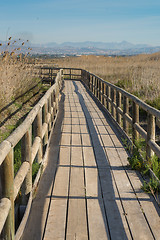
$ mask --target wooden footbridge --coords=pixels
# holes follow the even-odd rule
[[[145,193],[141,190],[142,182],[142,175],[128,167],[128,154],[122,144],[122,138],[130,144],[131,140],[128,136],[128,132],[132,132],[132,143],[140,136],[146,140],[146,155],[148,160],[155,153],[160,158],[160,148],[155,139],[156,119],[160,119],[160,112],[144,103],[134,96],[90,73],[81,69],[61,69],[44,66],[41,70],[41,77],[54,82],[46,94],[28,115],[24,121],[0,146],[1,184],[0,219],[0,225],[1,239],[11,240],[16,239],[28,240],[55,239],[79,240],[88,239],[94,240],[110,239],[114,240],[135,239],[160,239],[160,209],[153,196]],[[19,141],[21,141],[21,159],[22,163],[15,177],[14,174],[14,149]],[[146,131],[139,122],[139,107],[147,112],[147,118]],[[35,161],[39,163],[40,168],[34,181],[32,179],[32,165]]]

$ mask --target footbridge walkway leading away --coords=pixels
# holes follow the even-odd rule
[[[147,146],[146,155],[149,159],[154,153],[160,155],[159,147],[155,139],[155,117],[160,119],[160,112],[150,107],[132,95],[86,71],[79,69],[63,69],[57,74],[55,80],[53,72],[60,70],[49,67],[43,67],[41,76],[48,74],[48,79],[55,82],[47,94],[30,114],[24,123],[4,142],[0,146],[0,162],[2,166],[2,199],[0,205],[0,225],[2,232],[2,239],[20,239],[24,240],[77,239],[110,239],[114,240],[121,239],[160,239],[160,209],[153,196],[143,192],[141,188],[142,184],[142,176],[128,166],[128,154],[122,144],[122,138],[127,139],[129,145],[131,141],[126,134],[131,130],[133,143],[141,135],[146,141]],[[16,176],[13,176],[13,150],[19,140],[22,140],[22,164]],[[139,106],[148,112],[147,130],[143,129],[139,122]],[[40,169],[33,184],[30,165],[35,161],[39,163]],[[16,217],[17,195],[20,200],[18,217]],[[25,211],[23,218],[21,213]],[[132,100],[132,110],[130,105]]]

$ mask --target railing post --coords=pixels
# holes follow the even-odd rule
[[[85,70],[85,82],[88,87],[87,75],[87,72]]]
[[[88,83],[88,87],[91,91],[90,79],[90,75],[91,74],[87,73],[87,79]]]
[[[123,129],[127,134],[128,132],[129,125],[128,122],[125,117],[125,114],[129,114],[129,99],[125,96],[123,96]]]
[[[93,74],[91,77],[92,89],[92,93],[94,93],[94,85]]]
[[[95,78],[95,95],[97,99],[98,97],[98,81],[96,76]]]
[[[63,71],[63,69],[60,69],[60,83],[61,81],[60,86],[60,90],[62,90],[64,78]]]
[[[106,100],[107,94],[107,86],[104,82],[104,95],[105,93],[104,102],[104,107],[107,108],[107,98]]]
[[[71,79],[71,74],[72,76],[71,72],[71,68],[70,70],[70,75],[69,73],[70,77],[70,81]]]
[[[116,101],[117,105],[116,103],[117,107],[116,120],[117,121],[120,126],[121,124],[121,115],[118,111],[118,108],[121,108],[121,94],[118,90],[117,92],[117,96]]]
[[[42,153],[43,153],[42,138],[42,108],[41,108],[38,113],[35,120],[34,128],[35,136],[36,136],[40,137],[41,141],[41,143],[38,151],[37,158],[37,162],[40,163],[41,163],[43,155]]]
[[[93,93],[95,97],[96,95],[96,87],[95,89],[96,85],[95,76],[93,76]]]
[[[22,154],[22,162],[29,162],[30,166],[30,168],[22,185],[22,190],[21,188],[22,194],[22,203],[23,205],[27,205],[28,198],[30,193],[32,190],[32,166],[31,157],[32,139],[32,126],[30,126],[30,127],[24,136],[23,135],[22,142],[21,150]]]
[[[47,100],[46,103],[44,105],[44,123],[46,123],[47,125],[47,130],[44,137],[44,144],[45,146],[48,142],[48,102]]]
[[[111,90],[110,86],[107,86],[107,108],[110,113],[111,111],[111,105],[110,101],[111,97]]]
[[[48,130],[50,133],[52,126],[51,122],[52,124],[51,112],[51,95],[48,99],[48,111],[50,115],[50,120],[48,124]]]
[[[103,106],[104,104],[104,85],[102,81],[101,82],[101,102]]]
[[[2,236],[3,234],[3,239],[8,240],[14,240],[15,230],[14,211],[14,160],[13,147],[3,162],[2,167],[2,191],[3,197],[8,198],[10,199],[11,203],[11,207],[6,221],[4,226]]]
[[[84,81],[84,71],[85,70],[81,69],[81,80]]]
[[[146,152],[146,156],[147,160],[151,159],[154,155],[154,153],[152,149],[151,148],[148,143],[150,140],[155,141],[155,116],[149,113],[148,112],[147,119],[147,137]]]
[[[133,106],[132,104],[133,109],[132,114],[132,139],[133,143],[137,142],[135,141],[139,139],[139,134],[137,130],[135,129],[134,124],[137,123],[139,124],[139,105],[137,104],[133,101]]]
[[[88,87],[91,92],[92,90],[91,77],[89,73],[87,74],[88,76],[87,75],[88,81]]]
[[[115,89],[111,89],[113,90],[112,93],[113,94],[112,97],[112,115],[115,120],[116,117],[116,111],[115,107],[116,103],[116,90]]]
[[[51,87],[53,84],[53,69],[51,69]]]
[[[100,80],[98,78],[98,98],[100,101],[100,95],[101,97],[100,90]]]

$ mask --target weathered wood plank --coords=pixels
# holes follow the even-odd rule
[[[49,239],[58,240],[56,239],[64,240],[65,238],[65,224],[64,220],[66,219],[66,213],[67,199],[54,199],[54,203],[52,207],[52,211],[50,213],[49,218],[47,222],[47,227],[45,233],[44,240],[51,240]]]
[[[78,134],[72,133],[72,146],[81,146],[81,141],[80,134]]]
[[[85,200],[83,199],[74,199],[70,198],[69,201],[68,221],[67,228],[67,234],[66,239],[69,240],[77,239],[82,240],[86,240],[88,239],[88,235],[86,219],[86,209]]]
[[[73,146],[75,147],[72,146],[71,155],[71,166],[75,166],[79,167],[77,166],[83,167],[82,150],[82,147],[80,146],[75,146],[77,147]]]
[[[110,239],[108,231],[107,223],[106,222],[106,218],[104,210],[103,201],[102,203],[102,198],[98,198],[100,199],[87,199],[88,218],[89,226],[89,233],[90,239],[95,240],[99,239],[104,240]]]
[[[70,134],[64,133],[63,132],[61,139],[61,145],[64,146],[70,146]]]
[[[84,176],[84,172],[82,154],[82,148],[80,147],[72,147],[71,158],[71,172],[70,181],[69,202],[68,215],[67,230],[67,234],[66,238],[67,240],[72,239],[88,239],[87,223],[86,216],[86,206],[85,197]]]
[[[80,133],[80,129],[79,124],[75,124],[75,126],[73,123],[72,128],[72,133],[77,134],[75,133],[79,134]]]

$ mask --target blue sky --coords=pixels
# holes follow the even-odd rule
[[[160,45],[160,0],[93,0],[20,0],[2,0],[0,7],[0,40],[6,40],[7,37],[11,36],[15,38],[22,37],[36,43],[56,42],[61,43],[67,41],[77,42],[80,41],[91,41],[114,42],[119,42],[125,40],[134,43],[144,43],[152,45]]]

